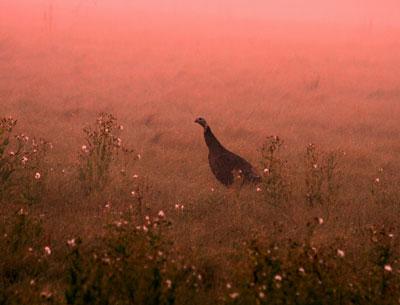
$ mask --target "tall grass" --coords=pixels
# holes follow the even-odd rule
[[[15,119],[1,119],[1,157],[0,161],[2,217],[0,243],[0,304],[167,304],[398,304],[400,297],[400,278],[398,214],[400,209],[394,202],[399,193],[382,175],[365,188],[365,198],[373,201],[376,206],[389,205],[393,214],[385,214],[388,220],[383,224],[374,218],[368,218],[368,223],[357,223],[355,214],[346,222],[340,219],[343,206],[337,204],[342,192],[345,172],[341,165],[339,152],[324,152],[315,145],[309,145],[298,163],[283,158],[283,139],[269,136],[261,148],[260,162],[264,168],[261,188],[243,188],[234,192],[218,189],[201,193],[183,202],[171,202],[173,190],[163,193],[141,167],[142,175],[137,174],[140,156],[132,149],[127,149],[121,134],[124,129],[111,114],[101,113],[93,124],[83,130],[84,145],[80,148],[70,178],[72,182],[54,194],[53,188],[59,186],[58,175],[48,174],[58,168],[49,158],[51,143],[14,133]],[[88,221],[89,231],[67,230],[56,223],[63,217],[61,210],[74,210],[74,218],[69,221],[71,226],[79,226],[82,221]],[[51,220],[43,211],[56,213]],[[64,191],[73,195],[66,203]],[[67,188],[80,188],[80,192],[69,192]],[[351,224],[349,228],[342,228],[341,223]],[[285,217],[275,211],[286,210]],[[292,172],[293,167],[303,169]]]

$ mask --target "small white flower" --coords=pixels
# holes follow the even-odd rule
[[[318,165],[317,164],[313,164],[313,168],[316,169],[318,168]]]
[[[301,273],[305,273],[305,271],[303,267],[301,267],[297,270]]]
[[[133,178],[135,178],[135,179],[139,177],[139,175],[135,174],[134,173]]]
[[[169,290],[172,286],[172,281],[169,279],[168,278],[165,282],[167,286],[167,287]]]
[[[226,286],[227,289],[231,289],[232,287],[233,286],[229,283],[227,283]]]
[[[75,247],[76,245],[76,243],[75,238],[71,238],[73,239],[67,240],[67,245],[71,247]]]
[[[45,246],[44,249],[46,255],[51,255],[52,252],[50,247],[49,246]]]
[[[337,255],[340,257],[344,257],[345,256],[345,252],[343,250],[339,249],[337,251]]]
[[[86,145],[82,145],[81,150],[86,153],[89,151]]]
[[[384,270],[388,272],[392,272],[392,267],[391,266],[387,264],[387,265],[384,266]]]
[[[111,259],[108,257],[104,257],[101,259],[104,264],[110,264],[111,263]]]
[[[131,195],[134,196],[136,195],[136,192],[135,191],[131,191]]]
[[[117,138],[117,146],[121,146],[122,144],[122,139],[121,138]]]
[[[120,125],[119,128],[121,130],[123,130],[124,129],[123,125]]]
[[[18,215],[27,215],[27,212],[22,208],[18,211]]]
[[[182,204],[179,203],[175,204],[175,209],[178,210],[183,210],[184,209],[184,205]]]
[[[210,192],[212,192],[216,191],[215,190],[212,186],[210,190],[212,191]]]
[[[34,177],[35,177],[36,180],[39,180],[41,178],[41,174],[38,172],[36,172]]]
[[[15,152],[11,151],[9,153],[10,156],[14,156],[15,154]]]
[[[265,173],[263,174],[268,174],[269,173],[269,169],[268,168],[264,168],[263,172]]]
[[[259,298],[263,299],[264,297],[265,299],[265,293],[263,292],[259,292]]]
[[[148,230],[147,226],[143,225],[142,229],[143,229],[144,232],[148,232]]]
[[[41,297],[48,300],[52,298],[53,295],[52,294],[48,289],[44,289],[46,290],[43,290],[40,294]]]
[[[21,160],[22,164],[26,164],[28,160],[28,159],[25,155],[24,158],[23,156]]]
[[[35,280],[33,278],[30,282],[30,285],[34,285],[35,284]]]
[[[282,276],[278,274],[276,275],[275,275],[274,279],[277,281],[282,281]]]
[[[257,187],[256,190],[256,192],[261,192],[263,190],[259,187]]]
[[[142,157],[140,153],[138,154],[137,155],[138,160],[140,160]]]
[[[229,296],[231,299],[235,299],[239,297],[239,293],[237,292],[232,292],[234,293],[230,293]]]
[[[318,224],[322,225],[324,222],[323,218],[322,217],[318,217]]]
[[[375,180],[376,183],[379,183],[380,182],[380,178],[378,176]]]
[[[164,218],[165,217],[165,213],[161,210],[158,212],[158,216],[162,218]]]

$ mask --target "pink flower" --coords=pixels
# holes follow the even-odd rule
[[[46,255],[51,255],[52,252],[50,247],[49,246],[45,246],[44,249]]]

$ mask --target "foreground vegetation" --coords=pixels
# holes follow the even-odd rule
[[[268,137],[260,149],[264,180],[260,186],[242,186],[239,180],[231,190],[213,190],[198,194],[191,205],[181,202],[169,202],[170,194],[156,189],[156,182],[135,173],[142,156],[133,149],[126,146],[122,136],[124,129],[111,114],[101,113],[93,124],[84,128],[85,145],[80,146],[76,164],[67,171],[51,160],[52,146],[50,142],[15,133],[16,120],[4,117],[0,123],[0,195],[2,206],[0,250],[0,304],[215,304],[398,304],[400,300],[399,228],[398,223],[400,194],[383,169],[379,169],[376,178],[368,185],[363,198],[351,198],[347,192],[346,173],[341,165],[344,153],[340,151],[325,152],[313,144],[308,145],[298,164],[293,160],[286,160],[282,151],[285,146],[283,140],[275,136]],[[71,227],[83,222],[94,221],[89,232],[79,232],[65,228],[54,219],[49,221],[44,212],[56,205],[58,214],[61,206],[74,211]],[[351,222],[342,221],[337,211],[358,200],[366,200],[378,217],[369,217],[367,222],[357,221],[356,215],[348,215]],[[205,227],[214,235],[203,242],[183,241],[185,230],[203,218],[212,219],[216,213],[214,227]],[[300,210],[299,219],[294,219],[288,210]],[[243,217],[252,218],[252,227]]]

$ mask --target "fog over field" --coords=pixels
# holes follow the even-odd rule
[[[63,110],[82,108],[94,112],[110,107],[122,113],[136,112],[132,119],[154,114],[161,120],[172,120],[165,128],[178,132],[183,127],[193,141],[198,137],[198,130],[189,124],[197,114],[210,118],[219,127],[229,130],[235,125],[238,130],[253,129],[254,136],[285,132],[298,140],[307,142],[313,140],[312,136],[328,137],[328,133],[339,129],[340,141],[363,141],[367,139],[359,134],[366,125],[379,122],[368,132],[388,136],[397,130],[397,100],[399,96],[399,64],[398,6],[394,0],[381,3],[374,1],[313,2],[285,1],[279,3],[255,1],[251,6],[243,1],[223,2],[206,1],[199,4],[183,1],[154,1],[150,3],[141,1],[2,1],[0,11],[2,87],[1,98],[9,114],[19,114],[19,107],[15,107],[21,100]],[[232,137],[232,141],[244,141],[243,137]],[[62,123],[49,117],[47,123]],[[318,89],[312,89],[316,81]]]
[[[177,304],[187,304],[188,300],[202,304],[280,304],[316,304],[330,294],[332,304],[395,304],[400,298],[399,225],[400,207],[400,3],[395,0],[279,1],[99,0],[0,0],[0,119],[4,118],[0,127],[0,215],[4,220],[0,230],[6,237],[0,244],[0,255],[8,258],[0,268],[3,283],[0,287],[0,302],[29,303],[18,291],[27,290],[26,298],[39,297],[44,290],[51,292],[50,301],[62,304],[93,304],[106,300],[113,304],[131,304],[121,296],[138,290],[134,304],[172,304],[170,291]],[[162,289],[157,292],[142,287],[159,287],[145,276],[116,283],[106,281],[91,269],[120,278],[117,270],[133,271],[126,266],[153,266],[143,257],[128,258],[123,268],[119,264],[126,261],[104,246],[122,241],[135,253],[172,253],[174,265],[182,256],[187,265],[196,265],[198,283],[177,284],[187,273],[166,267],[168,276],[176,276],[177,286],[171,290],[167,275],[162,275]],[[261,184],[223,186],[211,173],[202,128],[193,121],[200,116],[204,117],[222,144],[252,163],[262,178]],[[161,210],[171,224],[150,246],[137,236],[137,227],[150,226]],[[82,268],[76,271],[68,253],[77,249],[112,261],[105,272],[97,262],[80,261]],[[101,279],[102,283],[72,283],[68,275],[72,269],[83,277]],[[40,266],[28,267],[37,258],[24,255],[31,242],[39,245]],[[111,291],[131,281],[141,283],[122,292],[118,303]],[[32,232],[31,222],[39,222],[43,233],[39,236],[20,236],[16,232]],[[258,261],[259,257],[267,257],[276,246],[281,250],[279,267],[274,263],[277,259]],[[310,257],[327,262],[321,270],[316,265],[299,266]],[[74,293],[81,290],[96,291],[96,303]],[[11,229],[20,227],[21,208],[31,217],[24,230]],[[307,282],[292,276],[308,266],[311,270]],[[116,223],[117,229],[126,228],[126,237],[109,231],[108,225]],[[151,303],[144,290],[162,296]],[[83,239],[82,245],[66,246],[66,241]],[[46,139],[42,153],[34,137]],[[99,132],[98,137],[83,131],[90,126]],[[47,244],[53,251],[51,255],[42,253]],[[12,257],[21,258],[27,265],[20,265]],[[305,299],[291,299],[298,291]],[[135,269],[135,275],[148,272]]]

